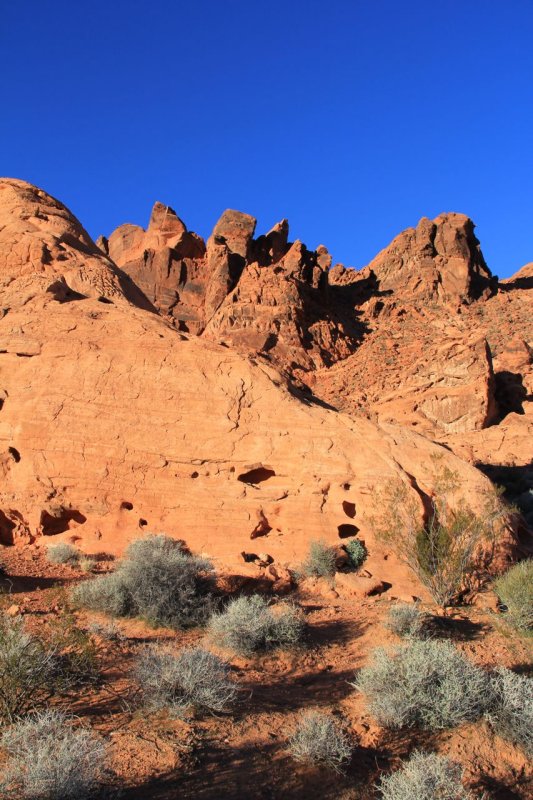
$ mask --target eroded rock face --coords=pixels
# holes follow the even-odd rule
[[[405,481],[423,509],[420,493],[432,492],[432,455],[440,455],[443,464],[457,472],[467,497],[477,498],[489,484],[477,470],[424,437],[394,424],[379,424],[326,409],[290,392],[280,373],[262,360],[252,359],[206,339],[180,333],[160,316],[137,308],[126,300],[103,304],[91,293],[59,302],[40,278],[50,268],[45,259],[41,273],[38,225],[21,227],[16,224],[17,259],[3,258],[3,295],[10,308],[0,321],[0,341],[18,340],[17,348],[0,348],[1,391],[0,428],[0,534],[4,542],[42,537],[78,538],[85,550],[120,553],[129,541],[148,531],[162,531],[185,540],[193,550],[207,552],[225,564],[240,564],[252,538],[262,539],[253,550],[267,553],[277,564],[301,561],[312,538],[338,543],[343,536],[361,534],[381,565],[384,553],[373,539],[371,522],[376,487],[395,477]],[[56,241],[37,211],[59,207],[61,223],[74,232],[77,223],[67,211],[44,193],[22,184],[2,208],[1,233],[19,217],[19,204],[31,195],[31,214],[43,222],[42,238],[45,243]],[[119,293],[115,266],[98,253],[83,231],[68,241],[84,275],[95,272],[101,285]],[[27,294],[10,291],[9,276],[25,275]],[[403,580],[412,580],[391,555],[386,569]],[[186,236],[172,220],[170,238]],[[288,260],[299,270],[300,256]],[[511,539],[501,539],[503,551]],[[3,238],[3,249],[13,251]]]

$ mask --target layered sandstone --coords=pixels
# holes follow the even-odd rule
[[[0,321],[0,440],[2,480],[0,487],[0,534],[3,544],[55,536],[77,539],[87,551],[121,552],[127,542],[147,531],[163,531],[186,540],[193,550],[203,551],[234,566],[261,536],[261,548],[279,563],[294,563],[305,555],[310,540],[320,538],[332,543],[357,533],[367,541],[377,578],[387,555],[387,572],[409,581],[408,573],[373,540],[370,518],[375,511],[375,489],[393,478],[404,481],[423,509],[423,496],[432,492],[434,455],[459,475],[466,496],[479,498],[490,483],[473,467],[419,434],[395,424],[373,422],[328,409],[295,392],[265,358],[245,357],[235,350],[179,331],[162,316],[135,306],[127,297],[140,291],[130,280],[123,289],[120,270],[98,251],[66,209],[43,192],[21,182],[2,180],[0,184],[2,242],[7,255],[1,262],[2,300],[5,312]],[[246,230],[236,241],[215,242],[244,257]],[[187,235],[172,221],[167,242]],[[62,294],[47,290],[56,279],[68,288]],[[57,230],[70,230],[68,241]],[[24,276],[24,293],[18,278]]]

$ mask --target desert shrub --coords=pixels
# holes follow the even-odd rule
[[[79,569],[84,572],[87,573],[93,572],[96,566],[96,559],[89,557],[80,558],[78,565]]]
[[[87,632],[78,627],[74,617],[71,613],[63,612],[57,619],[53,620],[47,633],[47,647],[55,653],[55,671],[54,678],[56,691],[67,691],[75,687],[89,683],[95,683],[100,677],[97,648]]]
[[[533,629],[533,559],[517,563],[495,581],[495,590],[506,611],[505,618],[517,629],[527,631]]]
[[[51,563],[57,564],[76,563],[80,557],[80,553],[78,549],[71,544],[64,542],[48,547],[46,555],[48,559]]]
[[[304,627],[302,611],[290,603],[282,603],[272,608],[266,599],[258,595],[239,597],[231,600],[224,610],[212,616],[209,623],[209,636],[217,645],[235,652],[246,654],[262,649],[267,649],[279,646],[288,646],[297,644],[302,638]]]
[[[425,615],[421,612],[416,604],[401,603],[391,607],[387,617],[386,625],[388,629],[399,636],[406,638],[423,638],[425,634],[425,623],[426,619]]]
[[[140,616],[153,625],[161,625],[177,628],[191,627],[204,622],[212,609],[212,600],[209,592],[212,567],[209,561],[189,554],[183,550],[183,543],[162,535],[156,535],[133,542],[128,548],[124,557],[112,574],[98,577],[78,585],[73,592],[73,600],[77,605],[116,616]]]
[[[72,719],[58,711],[49,710],[42,713],[36,713],[8,728],[1,738],[2,747],[7,751],[9,758],[1,786],[3,790],[2,797],[10,797],[27,800],[70,800],[88,797],[98,784],[101,777],[105,756],[105,746],[102,740],[89,729],[74,727]]]
[[[379,724],[391,728],[398,728],[416,726],[431,730],[445,729],[464,722],[479,719],[490,703],[490,678],[483,670],[475,666],[449,642],[427,641],[414,641],[388,652],[380,648],[374,651],[372,663],[359,671],[354,686],[366,696],[369,708]]]
[[[111,642],[123,642],[126,638],[116,623],[112,622],[106,623],[92,622],[88,625],[87,632],[91,635],[99,637],[104,640]]]
[[[379,493],[376,503],[378,514],[373,520],[376,536],[390,546],[402,561],[408,565],[427,588],[436,602],[444,607],[457,600],[461,594],[474,588],[481,578],[482,552],[486,552],[486,562],[490,561],[490,554],[485,551],[494,547],[498,528],[510,515],[511,511],[503,505],[497,490],[488,490],[484,496],[481,510],[477,512],[470,508],[464,499],[455,498],[461,486],[458,476],[447,468],[443,468],[434,476],[434,495],[426,498],[427,508],[424,522],[420,501],[402,481],[391,482]]]
[[[58,662],[56,650],[46,647],[42,641],[24,630],[22,620],[18,620],[2,615],[0,619],[0,717],[10,722],[45,703],[53,693]]]
[[[359,569],[367,558],[368,552],[365,543],[355,538],[346,543],[345,548],[349,558],[350,567],[354,569]]]
[[[315,711],[303,712],[298,722],[296,729],[289,742],[289,749],[293,757],[297,760],[305,763],[318,764],[340,771],[349,760],[353,749],[349,736],[342,724],[336,721],[331,714]]]
[[[321,541],[311,541],[308,556],[301,566],[298,572],[305,577],[332,577],[335,573],[336,569],[335,567],[336,553],[334,548],[327,545]]]
[[[492,676],[493,701],[487,716],[497,733],[514,744],[522,748],[528,756],[533,757],[533,682],[530,678],[517,674],[510,670],[501,667],[494,672]]]
[[[471,800],[472,795],[465,790],[461,781],[462,775],[461,767],[443,756],[431,753],[418,752],[413,753],[400,769],[382,779],[380,787],[382,800]]]
[[[185,649],[177,653],[169,647],[153,645],[146,648],[138,658],[134,671],[135,678],[141,688],[145,707],[154,710],[166,708],[176,716],[180,716],[190,707],[216,712],[224,711],[234,703],[237,692],[236,686],[229,676],[229,665],[217,656],[200,647]]]

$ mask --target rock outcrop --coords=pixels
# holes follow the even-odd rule
[[[7,312],[0,320],[0,341],[18,344],[0,347],[0,468],[0,536],[3,543],[51,536],[78,540],[87,551],[121,552],[128,541],[148,531],[163,531],[186,540],[194,551],[207,552],[225,564],[241,564],[253,538],[261,537],[260,551],[283,565],[302,559],[312,538],[336,543],[345,536],[362,535],[379,565],[386,555],[374,541],[371,522],[376,488],[392,478],[404,481],[423,511],[424,494],[432,493],[433,455],[459,474],[465,494],[476,499],[490,483],[479,471],[424,437],[397,424],[373,422],[328,409],[290,388],[280,373],[263,358],[248,357],[207,339],[182,333],[161,316],[135,306],[121,287],[121,271],[99,252],[66,209],[43,192],[21,182],[1,181],[2,295]],[[161,237],[162,249],[177,250],[189,235],[174,217],[157,207],[152,235]],[[298,245],[283,268],[302,276],[311,289],[319,290],[326,267],[314,264],[320,253],[306,262]],[[235,233],[220,233],[219,245],[243,259],[252,244],[248,222]],[[58,294],[47,289],[54,276],[78,294]],[[386,570],[411,578],[390,554]],[[263,254],[278,248],[278,232],[262,245]],[[117,236],[108,249],[116,254]],[[512,540],[501,539],[503,552]],[[16,282],[24,276],[24,292]]]

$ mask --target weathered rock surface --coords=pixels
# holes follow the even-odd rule
[[[253,549],[287,565],[304,557],[311,539],[322,538],[332,543],[360,532],[380,564],[386,555],[374,541],[369,518],[374,512],[375,488],[391,478],[401,478],[415,495],[432,492],[433,454],[459,474],[466,495],[476,499],[489,483],[476,469],[426,438],[395,424],[373,422],[327,409],[289,391],[283,377],[263,359],[250,358],[206,339],[182,334],[160,316],[135,307],[121,290],[120,271],[98,251],[68,211],[45,193],[21,182],[3,181],[0,227],[4,256],[1,261],[2,303],[9,310],[0,320],[0,342],[17,342],[16,346],[0,347],[0,468],[0,537],[3,543],[40,536],[77,537],[88,551],[120,552],[128,541],[147,531],[163,531],[186,540],[193,550],[207,552],[228,564],[240,565],[255,536],[262,539]],[[77,297],[46,291],[53,276],[63,275],[69,287],[87,289]],[[186,234],[173,217],[165,230],[174,249]],[[69,270],[66,274],[62,257],[64,236],[47,230],[50,221],[52,231],[68,229]],[[390,556],[386,571],[410,581],[409,573]],[[227,235],[224,247],[250,247],[246,232],[234,242]],[[309,286],[324,273],[312,263]],[[288,259],[296,271],[306,267],[296,255]],[[158,207],[156,226],[168,218]],[[112,303],[98,301],[103,290]],[[18,276],[25,276],[22,293]],[[369,560],[371,573],[380,573]]]

